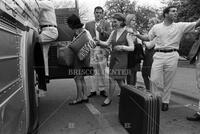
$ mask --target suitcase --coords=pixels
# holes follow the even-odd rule
[[[120,95],[119,110],[119,120],[120,122],[127,131],[131,134],[159,134],[159,126],[160,114],[160,110],[161,100],[159,96],[153,94],[129,85],[126,85],[122,87]]]

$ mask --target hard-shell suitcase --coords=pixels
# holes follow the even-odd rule
[[[159,134],[159,130],[160,110],[160,97],[151,93],[145,91],[129,85],[126,85],[122,87],[120,95],[119,110],[119,121],[130,134]]]

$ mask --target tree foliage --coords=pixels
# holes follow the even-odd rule
[[[140,6],[136,9],[136,14],[137,20],[136,20],[138,31],[142,32],[142,33],[147,29],[148,25],[148,20],[153,17],[156,17],[157,15],[157,10],[151,9],[153,8]]]
[[[111,15],[115,13],[121,13],[125,15],[132,13],[136,14],[137,20],[136,19],[137,26],[137,30],[141,32],[145,30],[147,27],[147,25],[149,18],[154,17],[156,16],[157,12],[158,11],[150,7],[137,6],[137,2],[135,1],[130,2],[130,0],[107,0],[107,2],[105,4],[107,15],[109,19]]]
[[[200,1],[198,0],[171,0],[166,3],[169,5],[174,5],[178,6],[179,10],[178,11],[178,21],[194,21],[198,19],[200,15]]]
[[[134,0],[131,4],[130,0],[107,0],[105,4],[105,6],[107,10],[107,15],[109,16],[113,14],[114,13],[120,13],[125,14],[130,13],[134,11],[135,11],[135,2]]]

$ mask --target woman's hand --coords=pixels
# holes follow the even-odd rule
[[[122,45],[117,45],[119,46],[115,46],[113,49],[117,51],[123,51],[124,50],[124,46]]]

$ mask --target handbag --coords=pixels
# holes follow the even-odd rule
[[[69,46],[67,42],[67,44],[67,45],[63,43],[66,43],[66,42],[59,42],[57,48],[57,56],[58,64],[61,65],[68,66],[72,66],[74,62],[74,59],[75,55],[73,51]]]

